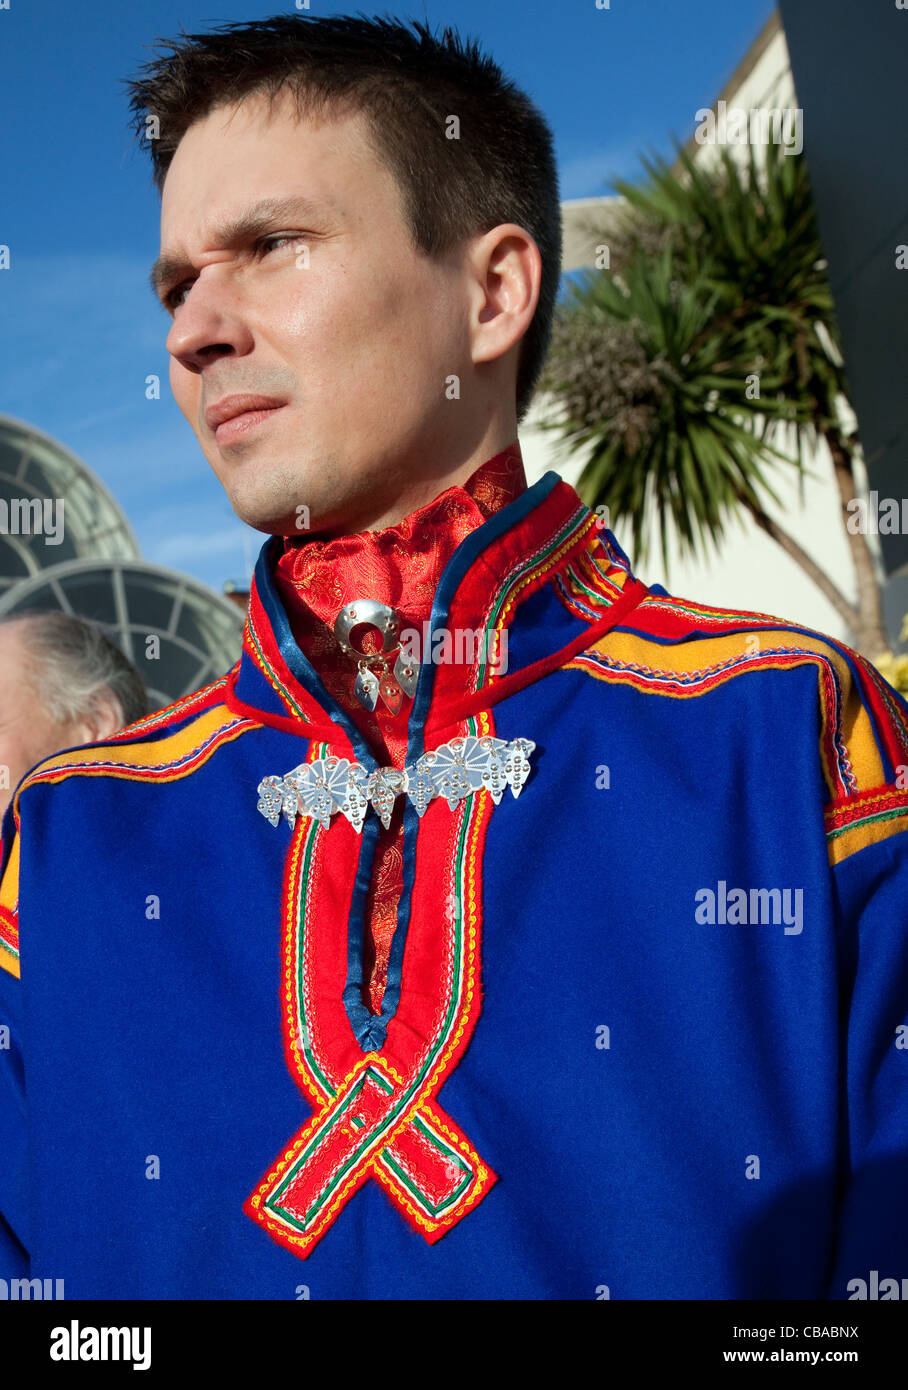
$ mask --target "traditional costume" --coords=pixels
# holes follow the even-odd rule
[[[0,899],[0,1276],[64,1279],[66,1298],[358,1299],[849,1298],[849,1280],[908,1274],[908,705],[848,646],[772,616],[709,607],[640,583],[610,531],[555,472],[527,488],[516,444],[395,526],[351,536],[269,538],[256,565],[240,661],[222,679],[100,743],[54,755],[25,777],[3,822]]]

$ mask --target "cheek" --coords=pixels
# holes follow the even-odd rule
[[[66,745],[59,742],[60,738],[66,735],[67,729],[56,724],[49,718],[44,717],[30,719],[27,731],[23,730],[22,746],[28,754],[39,758],[45,756],[44,749],[49,748],[55,749]]]
[[[302,367],[304,379],[331,373],[331,377],[348,376],[367,367],[394,373],[408,356],[424,360],[428,349],[431,353],[433,337],[432,324],[439,299],[438,286],[431,286],[427,296],[413,279],[397,273],[381,273],[380,257],[371,272],[346,270],[338,265],[322,277],[315,270],[298,272],[304,278],[311,273],[311,281],[302,283],[297,291],[273,302],[271,320],[278,334]]]
[[[344,346],[355,342],[363,326],[372,319],[371,303],[373,291],[367,284],[357,288],[351,275],[340,266],[332,266],[324,270],[313,264],[311,268],[290,273],[289,278],[282,276],[271,297],[268,321],[285,340],[299,343],[319,354],[333,352],[340,354]]]
[[[7,731],[0,741],[0,765],[9,768],[10,793],[27,769],[43,757],[43,746],[40,734],[36,728],[26,729],[19,727]]]

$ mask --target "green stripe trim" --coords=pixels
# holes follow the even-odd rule
[[[459,1008],[463,990],[464,930],[464,914],[462,910],[455,914],[451,960],[451,972],[457,987],[452,990],[439,1039],[410,1085],[405,1088],[383,1122],[323,1191],[317,1204],[323,1207],[354,1162],[359,1162],[369,1149],[381,1142],[384,1135],[411,1101],[449,1039]],[[463,868],[466,838],[479,805],[474,792],[469,799],[471,804],[462,822],[457,847],[455,865],[455,882],[458,886],[458,903],[463,908]],[[298,911],[297,918],[302,937],[298,945],[297,1014],[303,1021],[303,1039],[309,1039],[309,1032],[305,1025],[305,1007],[302,988],[302,974],[305,946],[305,911]],[[309,1153],[308,1145],[306,1151],[297,1158],[273,1194],[264,1200],[266,1206],[298,1229],[305,1230],[290,1214],[271,1205],[284,1191]],[[317,1073],[331,1098],[337,1094],[318,1067]],[[304,870],[308,861],[317,823],[313,819],[313,830],[307,848]],[[477,729],[476,717],[470,717],[466,722],[470,733],[475,736]],[[310,1047],[305,1043],[306,1058],[316,1066]],[[386,1148],[381,1154],[383,1162],[391,1156]],[[319,1128],[313,1140],[325,1132]],[[311,1216],[307,1211],[306,1220],[311,1223]]]
[[[832,840],[848,832],[863,826],[908,816],[908,805],[891,811],[878,813],[866,816],[848,824],[828,832],[826,836],[827,840]]]
[[[548,557],[576,530],[585,523],[590,509],[583,507],[577,511],[547,547],[539,554],[533,556],[520,566],[515,574],[503,584],[493,604],[485,631],[486,637],[482,644],[482,652],[488,652],[488,634],[495,628],[498,616],[514,587],[532,570],[543,565]],[[482,689],[485,683],[486,663],[484,656],[478,664],[476,691]]]
[[[302,719],[306,718],[304,712],[278,677],[265,655],[251,620],[248,625],[251,639],[256,650],[266,671],[284,697],[287,703]]]

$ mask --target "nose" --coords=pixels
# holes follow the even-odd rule
[[[211,361],[230,354],[243,355],[252,349],[253,336],[240,306],[228,285],[203,274],[197,278],[176,310],[166,342],[166,349],[181,366],[192,373],[200,374]]]

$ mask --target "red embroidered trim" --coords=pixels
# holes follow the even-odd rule
[[[908,816],[908,791],[895,789],[890,786],[884,786],[869,790],[854,797],[847,804],[828,807],[823,814],[828,832],[848,828],[859,822],[882,813],[891,812]]]
[[[439,705],[433,709],[433,718],[427,723],[426,731],[435,734],[449,727],[451,723],[490,707],[564,665],[579,652],[585,650],[609,631],[647,596],[649,589],[639,581],[634,581],[601,619],[588,627],[563,648],[500,680],[493,685],[475,692],[470,696]]]
[[[497,1177],[433,1099],[466,1049],[480,1009],[481,856],[487,824],[495,803],[483,789],[451,811],[442,799],[432,803],[421,820],[416,843],[417,860],[399,1003],[381,1052],[361,1053],[342,1005],[347,968],[347,929],[361,841],[350,824],[338,818],[328,829],[305,817],[296,822],[284,876],[284,1042],[287,1065],[316,1110],[290,1141],[244,1204],[244,1211],[282,1245],[305,1259],[355,1192],[371,1175],[383,1186],[411,1225],[433,1243],[479,1203]],[[439,900],[453,876],[455,911],[446,916],[439,912]],[[306,757],[311,762],[323,752],[313,741]],[[480,734],[492,733],[491,721],[484,715]]]
[[[18,918],[6,908],[0,905],[0,944],[4,945],[12,953],[18,957],[19,951]]]

